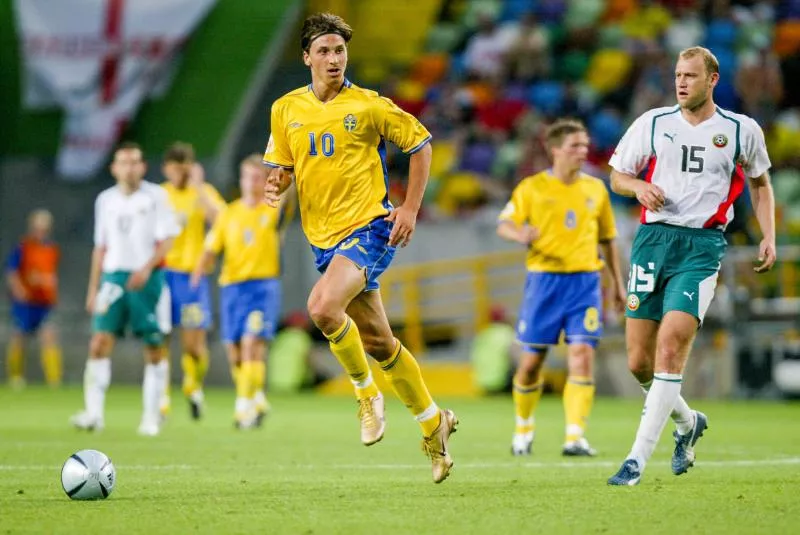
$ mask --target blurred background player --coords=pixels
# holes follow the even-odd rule
[[[163,286],[163,274],[160,267],[179,230],[165,191],[160,186],[142,180],[147,168],[138,145],[127,142],[120,145],[114,154],[110,170],[117,184],[101,193],[96,199],[94,241],[86,303],[87,310],[93,315],[93,331],[84,376],[84,410],[72,417],[71,421],[77,428],[89,430],[101,429],[104,425],[105,395],[110,383],[111,371],[110,357],[117,337],[123,336],[128,326],[135,335],[144,341],[145,367],[143,385],[143,414],[138,433],[150,436],[158,435],[160,428],[159,406],[167,381],[167,364],[162,346],[163,338],[156,316],[156,308]]]
[[[220,304],[221,332],[236,388],[235,425],[242,429],[260,425],[269,408],[264,392],[266,372],[265,359],[268,342],[273,339],[279,319],[281,299],[280,272],[280,207],[271,207],[262,199],[268,171],[264,167],[258,154],[245,158],[240,165],[241,198],[225,208],[217,218],[206,239],[205,248],[191,278],[192,287],[199,285],[216,255],[225,250],[219,281],[221,288]]]
[[[294,169],[303,227],[316,258],[316,267],[322,274],[308,298],[309,316],[330,342],[331,350],[351,378],[358,400],[362,443],[368,446],[381,441],[385,428],[384,399],[373,380],[366,353],[379,362],[389,383],[422,427],[423,449],[431,460],[434,483],[446,479],[453,464],[446,445],[458,421],[453,411],[439,409],[429,393],[415,357],[393,336],[378,289],[378,277],[387,269],[398,245],[405,246],[412,237],[429,174],[431,159],[430,134],[418,120],[375,92],[356,87],[345,76],[348,43],[353,31],[340,17],[328,13],[311,15],[304,22],[300,38],[304,62],[311,72],[311,84],[284,95],[273,104],[271,112],[271,132],[263,161],[273,168],[265,195],[271,204],[277,203],[279,194],[289,187]],[[395,209],[389,201],[385,140],[391,141],[411,156],[406,202]]]
[[[528,247],[526,284],[517,327],[517,337],[523,352],[513,383],[513,397],[516,414],[516,426],[512,441],[512,454],[518,455],[530,454],[535,432],[534,414],[542,393],[541,370],[549,347],[557,344],[563,331],[568,346],[567,359],[568,376],[563,395],[566,424],[566,434],[562,454],[569,456],[592,456],[596,453],[584,436],[594,397],[593,365],[596,345],[603,332],[602,315],[601,272],[605,260],[612,275],[612,295],[621,310],[625,297],[615,241],[616,229],[608,192],[603,181],[580,172],[589,150],[589,136],[583,124],[572,120],[558,120],[546,132],[546,142],[552,157],[552,168],[524,179],[515,189],[510,201],[500,215],[497,233],[504,238]],[[598,255],[598,243],[603,254],[602,260]]]
[[[182,390],[189,402],[192,418],[200,419],[203,403],[203,381],[209,365],[207,334],[212,319],[209,279],[204,275],[198,279],[196,287],[189,284],[190,277],[202,254],[207,225],[212,225],[218,213],[224,207],[225,202],[215,188],[205,181],[203,167],[196,162],[193,148],[190,144],[178,142],[168,148],[164,157],[162,172],[167,181],[162,186],[166,191],[181,230],[166,256],[164,275],[171,301],[171,320],[173,328],[180,328],[180,342],[182,350],[181,365],[183,373]],[[162,402],[162,411],[166,410],[166,404]]]
[[[28,218],[28,232],[7,258],[5,267],[6,281],[11,295],[13,327],[8,344],[6,357],[7,377],[10,385],[19,388],[25,385],[24,362],[26,341],[38,332],[40,337],[41,363],[46,383],[50,386],[58,386],[62,378],[62,356],[55,327],[47,320],[57,301],[58,291],[58,267],[60,255],[58,247],[51,239],[53,220],[52,214],[48,210],[40,209],[32,212]]]

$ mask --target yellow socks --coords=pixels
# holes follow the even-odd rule
[[[21,340],[12,338],[8,343],[6,355],[6,371],[8,382],[18,382],[23,380],[24,376],[24,361],[23,344]]]
[[[265,385],[266,371],[266,366],[264,361],[260,360],[250,362],[251,368],[250,372],[253,392],[263,391]]]
[[[196,370],[195,377],[198,388],[202,388],[203,386],[204,380],[209,368],[209,356],[207,348],[202,350],[196,362]]]
[[[563,392],[563,401],[566,423],[566,437],[565,442],[570,443],[583,437],[593,404],[595,389],[594,383],[591,377],[579,376],[569,376]]]
[[[41,362],[46,383],[52,387],[59,386],[61,382],[63,374],[62,354],[59,345],[51,345],[42,348],[41,357]]]
[[[516,416],[516,423],[515,434],[522,434],[530,433],[534,431],[534,414],[537,406],[541,398],[543,383],[541,380],[532,385],[521,385],[515,380],[513,384],[513,391],[512,395],[514,403]]]
[[[350,377],[354,385],[357,398],[361,399],[378,396],[379,392],[373,380],[356,323],[347,315],[344,324],[331,334],[325,336],[328,338],[331,350]]]
[[[184,396],[189,396],[199,388],[197,381],[197,361],[188,353],[183,353],[181,360],[181,364],[183,376],[183,384],[182,388]]]
[[[440,423],[440,412],[437,405],[433,401],[431,396],[425,384],[418,364],[413,355],[396,339],[396,350],[392,357],[382,364],[382,369],[387,380],[403,403],[408,407],[420,425],[425,436],[431,436]]]

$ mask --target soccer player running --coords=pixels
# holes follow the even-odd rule
[[[156,318],[156,308],[163,285],[163,273],[159,267],[170,249],[174,238],[180,231],[165,191],[160,186],[143,180],[146,168],[141,149],[135,143],[125,142],[114,153],[110,171],[118,184],[100,193],[95,204],[94,245],[86,303],[87,311],[93,314],[93,333],[89,346],[89,355],[84,374],[84,393],[85,409],[71,418],[72,423],[80,429],[95,430],[103,428],[105,399],[111,376],[111,355],[116,338],[124,334],[127,327],[144,342],[145,367],[143,385],[143,414],[138,433],[149,436],[157,435],[160,430],[159,404],[167,383],[167,364],[162,345],[162,334]]]
[[[358,403],[362,442],[368,446],[382,440],[385,428],[384,399],[373,380],[366,354],[379,361],[386,379],[422,427],[424,452],[431,458],[434,483],[446,479],[453,463],[448,450],[449,435],[456,430],[457,419],[453,411],[440,409],[431,398],[414,356],[393,336],[378,290],[378,277],[388,268],[398,246],[406,246],[412,237],[430,168],[431,153],[429,132],[414,118],[374,92],[357,87],[345,78],[351,29],[339,16],[325,13],[311,15],[303,24],[301,42],[304,63],[311,70],[311,83],[280,98],[271,107],[271,136],[263,160],[272,170],[264,193],[269,203],[277,202],[278,194],[288,187],[294,173],[303,227],[316,258],[316,268],[323,274],[312,290],[307,303],[311,318],[330,341],[330,348],[353,382]],[[388,175],[386,165],[386,140],[398,145],[410,158],[409,184],[405,202],[395,209],[388,200]]]
[[[251,155],[240,163],[241,198],[228,206],[221,212],[207,236],[204,251],[192,275],[191,287],[199,285],[215,257],[224,250],[224,258],[219,280],[221,290],[220,303],[221,331],[236,389],[234,421],[237,428],[244,429],[260,425],[269,408],[264,392],[267,343],[274,338],[279,317],[281,300],[280,269],[280,207],[272,207],[265,202],[263,196],[268,170],[264,168],[260,155]]]
[[[719,80],[719,63],[713,54],[703,47],[691,47],[680,52],[675,69],[676,106],[653,109],[640,116],[625,133],[611,159],[613,191],[637,199],[642,206],[640,225],[632,246],[626,317],[626,340],[629,368],[648,395],[633,446],[618,472],[607,481],[611,485],[637,485],[670,415],[677,426],[671,471],[676,475],[684,474],[695,460],[694,446],[709,424],[705,414],[691,409],[680,395],[683,371],[697,331],[712,299],[726,245],[723,230],[733,217],[733,201],[742,193],[747,176],[755,214],[763,234],[756,273],[767,271],[776,261],[774,211],[774,197],[768,174],[770,163],[761,129],[752,118],[721,109],[713,102],[713,90]],[[635,178],[649,164],[645,181]]]
[[[186,143],[177,142],[170,146],[165,154],[162,171],[167,180],[162,186],[165,190],[176,215],[181,232],[174,240],[172,247],[166,257],[164,274],[171,300],[171,326],[180,327],[180,339],[183,352],[181,360],[183,379],[182,390],[189,403],[191,415],[195,420],[201,417],[203,405],[203,381],[209,366],[207,335],[211,320],[211,302],[209,280],[203,273],[194,287],[190,286],[189,279],[202,254],[207,225],[212,225],[218,213],[225,204],[223,199],[212,185],[205,182],[203,168],[196,162],[193,147]]]
[[[611,274],[611,294],[620,311],[624,305],[625,297],[615,240],[616,229],[608,192],[602,180],[580,172],[586,159],[590,141],[585,126],[578,121],[561,119],[552,124],[546,132],[546,143],[552,157],[552,168],[523,179],[514,191],[510,201],[499,216],[498,235],[528,248],[526,266],[528,271],[517,329],[517,339],[523,351],[513,382],[513,397],[516,415],[516,426],[512,441],[512,455],[531,454],[535,428],[534,414],[542,393],[541,371],[549,347],[558,343],[563,331],[568,346],[567,361],[568,377],[563,396],[566,423],[565,442],[561,453],[567,456],[595,456],[595,452],[584,436],[594,397],[593,365],[596,346],[603,330],[602,313],[601,272],[605,262]]]
[[[24,351],[26,342],[38,332],[41,346],[41,362],[46,383],[53,387],[60,385],[63,371],[62,358],[56,328],[47,320],[57,301],[58,291],[58,267],[60,255],[59,248],[50,238],[54,219],[48,210],[40,209],[32,212],[28,218],[28,232],[8,256],[5,267],[5,278],[11,296],[13,328],[8,342],[6,360],[8,382],[13,387],[20,388],[24,386]]]

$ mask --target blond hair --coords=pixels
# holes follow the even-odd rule
[[[719,74],[719,63],[715,55],[707,48],[699,46],[693,46],[685,49],[679,52],[679,59],[690,59],[699,56],[702,58],[708,75],[715,74],[713,73]]]
[[[31,212],[28,217],[28,224],[30,228],[40,222],[49,228],[52,228],[54,219],[52,214],[49,210],[42,208],[36,209]]]
[[[246,165],[255,167],[266,172],[267,169],[265,168],[261,154],[256,153],[252,153],[241,160],[240,165],[245,166]]]

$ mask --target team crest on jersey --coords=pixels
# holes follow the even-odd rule
[[[725,147],[728,143],[728,139],[726,135],[722,134],[718,134],[713,137],[712,141],[715,146],[719,148],[721,148]]]
[[[355,116],[351,114],[347,114],[345,117],[343,122],[345,130],[348,132],[352,132],[357,126],[357,121]]]
[[[627,302],[627,308],[632,311],[634,311],[638,309],[640,305],[640,301],[638,297],[634,294],[630,294],[628,297]]]

